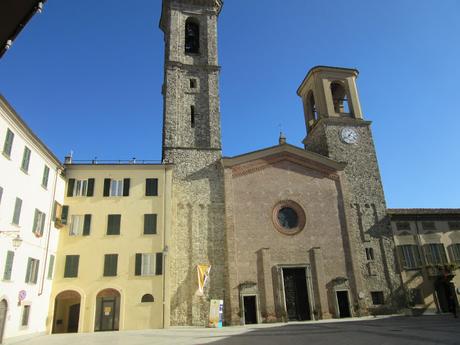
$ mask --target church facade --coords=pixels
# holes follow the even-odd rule
[[[362,112],[357,87],[358,70],[324,66],[312,67],[297,90],[304,112],[306,134],[303,147],[292,146],[281,134],[278,145],[232,157],[222,155],[220,116],[219,66],[217,42],[218,21],[223,5],[222,0],[163,0],[160,26],[165,38],[163,142],[161,163],[89,161],[83,164],[67,158],[62,166],[57,160],[55,180],[59,183],[42,237],[55,239],[55,245],[43,249],[42,258],[52,255],[55,265],[36,263],[36,276],[49,277],[49,314],[35,320],[36,330],[54,333],[126,330],[175,326],[208,326],[211,300],[223,301],[225,325],[330,319],[398,312],[409,305],[422,311],[448,311],[447,299],[458,296],[459,279],[456,275],[460,262],[460,210],[387,210],[369,119]],[[34,333],[11,321],[43,304],[43,296],[32,289],[25,304],[14,305],[15,293],[22,289],[22,281],[8,282],[12,296],[0,295],[0,338]],[[3,274],[22,272],[27,264],[9,259]],[[12,173],[0,186],[6,190],[21,183]],[[3,255],[14,255],[9,239],[1,237]],[[5,147],[13,146],[5,126],[0,135]],[[29,235],[22,228],[16,231],[23,238]],[[5,208],[3,200],[0,209],[0,222]],[[36,138],[25,126],[28,132],[24,135]]]

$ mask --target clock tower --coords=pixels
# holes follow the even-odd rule
[[[371,122],[364,119],[357,91],[356,82],[358,71],[354,69],[318,66],[310,70],[298,90],[298,95],[302,98],[304,109],[307,135],[304,141],[305,149],[328,157],[338,162],[347,163],[344,171],[347,195],[346,199],[350,204],[347,224],[350,243],[348,278],[354,287],[355,299],[354,304],[359,304],[361,313],[367,313],[367,307],[372,305],[372,293],[383,293],[387,307],[397,306],[395,296],[400,284],[395,271],[394,246],[386,215],[386,204],[374,145],[370,126]]]

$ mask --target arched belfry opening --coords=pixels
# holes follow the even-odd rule
[[[199,54],[200,46],[200,27],[198,21],[194,18],[191,17],[187,19],[185,26],[185,54]]]
[[[333,82],[330,87],[333,101],[334,109],[335,113],[339,114],[343,116],[351,116],[351,110],[349,104],[349,99],[345,87],[341,83],[337,82]]]
[[[306,109],[307,115],[308,127],[309,129],[313,126],[319,118],[316,104],[314,94],[312,90],[310,90],[306,99]]]

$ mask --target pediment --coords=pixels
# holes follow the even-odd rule
[[[321,173],[322,175],[335,180],[338,178],[337,172],[343,170],[347,164],[334,161],[324,156],[287,144],[283,144],[272,147],[229,158],[223,158],[224,168],[232,170],[232,175],[235,177],[246,175],[260,171],[273,166],[278,163],[287,161],[301,167]]]

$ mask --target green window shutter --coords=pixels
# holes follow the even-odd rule
[[[157,215],[155,214],[145,214],[144,217],[144,234],[156,234],[157,232]]]
[[[407,263],[404,254],[403,246],[397,246],[397,248],[398,256],[401,267],[401,271],[405,269],[407,267]]]
[[[4,271],[3,278],[3,280],[7,281],[11,280],[12,271],[14,259],[14,252],[12,251],[8,251],[7,254]]]
[[[89,180],[88,178],[87,195],[88,197],[92,197],[94,196],[94,192],[95,180],[94,178],[90,178]]]
[[[35,234],[37,234],[38,224],[40,211],[37,209],[35,209],[34,216],[32,231]]]
[[[20,198],[16,198],[14,212],[13,216],[13,220],[12,223],[18,225],[19,225],[21,211],[22,205],[22,201]]]
[[[108,197],[110,195],[110,191],[111,179],[104,179],[104,184],[103,195],[104,197]]]
[[[68,255],[66,256],[65,267],[64,278],[71,278],[78,277],[79,256],[80,255]]]
[[[38,279],[39,266],[39,262],[41,261],[33,259],[32,263],[33,263],[32,280],[33,283],[36,284]]]
[[[61,222],[64,226],[65,225],[68,223],[69,207],[70,206],[65,205],[63,206],[62,207],[61,218]]]
[[[38,235],[42,236],[44,232],[45,225],[46,219],[46,215],[45,213],[41,213],[41,219],[40,230],[40,234]]]
[[[125,178],[123,181],[123,196],[129,196],[130,184],[130,180],[129,178]]]
[[[67,197],[71,197],[73,196],[73,192],[75,184],[75,179],[69,179],[68,183],[67,192]]]
[[[146,179],[146,196],[158,196],[158,179],[154,178],[150,178]]]
[[[31,282],[31,276],[30,278],[32,266],[32,260],[33,259],[29,258],[28,259],[26,274],[25,279],[25,283],[27,283]]]
[[[138,253],[136,253],[135,258],[135,275],[137,276],[141,276],[142,274],[142,254]]]
[[[47,188],[48,184],[49,174],[50,170],[48,166],[45,165],[42,180],[42,186],[45,188]]]
[[[156,253],[155,266],[155,275],[162,275],[163,271],[163,253],[159,252],[161,253]]]
[[[30,305],[24,305],[21,319],[21,326],[28,326],[29,322],[30,309]]]
[[[53,275],[54,265],[55,260],[55,256],[54,255],[50,255],[49,258],[48,268],[47,279],[52,279]]]
[[[121,215],[108,215],[108,222],[107,235],[119,235],[120,233],[120,227],[121,219]]]
[[[9,129],[8,129],[4,144],[3,152],[6,156],[10,157],[13,143],[14,137],[14,133]]]
[[[29,165],[31,152],[29,148],[27,147],[24,148],[22,163],[21,165],[21,169],[25,172],[28,172]]]
[[[91,221],[92,217],[91,214],[86,214],[84,217],[83,234],[83,236],[89,236],[90,234],[91,225]]]
[[[106,254],[104,257],[104,276],[116,276],[117,274],[117,270],[118,254]]]
[[[3,193],[3,187],[0,187],[0,204],[1,204]]]

